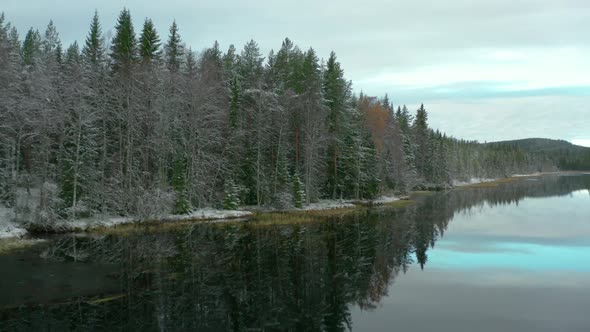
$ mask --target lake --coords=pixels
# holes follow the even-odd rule
[[[130,331],[389,331],[590,331],[590,175],[562,175],[522,179],[493,187],[461,188],[442,193],[412,196],[416,203],[402,207],[365,208],[291,222],[286,218],[276,223],[247,221],[241,222],[173,225],[111,231],[104,234],[54,236],[39,245],[0,256],[0,331],[89,330]]]

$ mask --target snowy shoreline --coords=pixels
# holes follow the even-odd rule
[[[255,212],[248,210],[221,210],[209,208],[203,208],[194,210],[188,214],[182,215],[170,215],[160,216],[147,220],[142,220],[132,217],[102,216],[96,216],[89,218],[70,220],[64,220],[48,225],[46,231],[50,233],[55,232],[61,233],[90,231],[97,228],[110,227],[127,224],[136,224],[156,222],[162,223],[183,221],[210,222],[219,222],[227,220],[242,218],[247,218],[253,216]],[[362,204],[381,205],[401,200],[401,198],[393,196],[382,196],[374,200],[321,200],[299,209],[275,210],[265,210],[260,212],[282,212],[315,211],[350,208],[354,208]],[[24,225],[19,225],[9,220],[12,213],[12,209],[0,207],[0,240],[6,239],[21,238],[29,234]],[[39,230],[43,231],[44,225],[39,225]]]
[[[135,217],[99,216],[82,219],[60,221],[49,226],[45,231],[49,232],[82,232],[104,227],[112,227],[125,224],[138,224],[151,222],[162,223],[182,221],[211,222],[221,222],[226,220],[251,217],[256,210],[249,210],[245,207],[241,210],[221,210],[210,208],[197,209],[185,215],[172,215],[156,216],[146,220],[142,220]],[[382,205],[394,202],[404,198],[393,196],[382,196],[373,200],[321,200],[299,209],[273,210],[261,210],[257,212],[284,212],[315,211],[350,208],[354,208],[360,205]],[[21,238],[29,234],[24,225],[20,225],[10,220],[13,213],[12,209],[0,206],[0,240],[15,238]],[[473,178],[467,181],[452,180],[453,187],[461,187],[478,184],[498,181],[506,178],[491,179],[487,178]],[[515,174],[508,178],[536,177],[547,175],[554,175],[574,173],[579,174],[589,174],[586,172],[540,172],[528,174]],[[42,231],[44,225],[39,225],[39,230]]]

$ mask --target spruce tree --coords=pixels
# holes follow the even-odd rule
[[[416,146],[416,166],[420,176],[424,179],[428,180],[431,176],[430,167],[430,162],[429,158],[431,154],[430,132],[427,124],[428,116],[423,104],[421,104],[420,108],[417,110],[412,129],[413,129],[414,139]]]
[[[226,53],[223,57],[223,62],[226,75],[229,79],[233,80],[233,79],[237,74],[238,55],[236,54],[236,50],[235,45],[231,44],[228,49]]]
[[[388,94],[385,94],[384,98],[383,98],[381,103],[384,108],[390,112],[392,112],[393,114],[394,109],[392,104],[389,98]]]
[[[32,28],[28,30],[28,31],[25,37],[22,48],[22,57],[24,65],[29,66],[34,66],[39,56],[41,49],[41,37],[38,31]]]
[[[131,74],[132,66],[136,61],[137,57],[137,42],[129,10],[125,9],[120,13],[115,29],[116,31],[115,36],[112,42],[111,49],[112,67],[114,72],[120,72],[128,76]]]
[[[118,185],[113,189],[125,199],[122,208],[122,213],[133,213],[136,209],[138,200],[135,192],[140,172],[138,160],[138,146],[140,142],[140,128],[137,97],[138,95],[137,74],[135,70],[138,57],[138,47],[130,13],[126,8],[120,14],[115,28],[116,32],[112,42],[111,48],[112,90],[111,106],[115,117],[117,127],[113,129],[113,135],[115,148],[114,155],[118,155],[114,171]]]
[[[238,128],[239,113],[240,105],[240,90],[238,78],[234,77],[232,81],[231,88],[230,112],[229,118],[230,120],[230,127],[233,131]]]
[[[160,40],[153,23],[151,19],[146,18],[141,34],[140,39],[140,55],[144,63],[147,62],[156,61],[160,59]]]
[[[350,85],[345,81],[341,67],[339,62],[337,62],[335,53],[331,52],[330,56],[327,63],[323,79],[323,96],[329,111],[327,119],[327,126],[329,142],[328,145],[328,157],[327,155],[328,164],[327,193],[332,198],[336,198],[342,181],[338,174],[339,162],[339,156],[343,137],[348,129],[346,124],[350,121],[346,117],[346,111],[347,99],[350,93]]]
[[[319,184],[324,182],[323,176],[326,169],[325,164],[325,146],[318,143],[324,140],[327,112],[327,108],[322,97],[322,87],[320,66],[318,58],[314,50],[311,47],[306,53],[300,71],[300,78],[297,82],[295,91],[299,94],[299,101],[302,105],[295,111],[296,147],[301,146],[298,150],[303,158],[301,165],[303,173],[307,203],[317,199],[320,193]]]
[[[237,210],[241,203],[240,196],[240,192],[239,188],[232,179],[226,180],[224,192],[223,208],[227,210]]]
[[[304,186],[298,173],[296,172],[293,176],[292,182],[293,200],[294,206],[297,208],[302,208],[306,201],[306,195],[305,191]]]
[[[181,41],[180,37],[178,33],[178,28],[175,20],[174,20],[169,30],[169,35],[168,40],[164,48],[165,54],[165,58],[168,69],[172,72],[176,72],[179,70],[182,60],[181,60],[184,53],[182,48]]]
[[[96,10],[91,22],[90,29],[88,34],[83,48],[82,53],[87,60],[88,61],[93,64],[96,64],[102,61],[104,54],[104,42],[102,38],[102,31],[99,19],[98,13]]]
[[[186,192],[187,188],[185,172],[186,170],[186,163],[183,157],[177,156],[173,163],[171,184],[174,189],[176,193],[176,199],[174,209],[174,214],[187,214],[190,210],[190,203],[187,199],[187,194]]]

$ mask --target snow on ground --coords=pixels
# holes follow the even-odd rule
[[[524,177],[539,176],[543,174],[539,172],[538,172],[534,173],[528,174],[513,174],[512,177]]]
[[[13,238],[19,238],[27,234],[27,231],[20,225],[14,222],[14,209],[5,207],[4,205],[0,204],[0,239]],[[20,206],[28,206],[33,210],[38,204],[40,192],[39,188],[32,188],[28,191],[24,188],[18,188],[17,193],[17,201]]]
[[[385,204],[393,202],[400,200],[400,198],[399,197],[391,196],[382,196],[372,201],[373,204]]]
[[[132,217],[124,217],[108,215],[97,215],[89,218],[70,220],[62,220],[50,225],[55,231],[84,231],[101,227],[112,227],[117,225],[135,223],[141,223],[142,220]],[[223,220],[228,219],[250,217],[254,212],[241,210],[219,210],[211,208],[204,208],[194,210],[188,214],[184,215],[168,215],[155,217],[151,220],[165,222],[188,220],[199,221]],[[370,201],[340,200],[321,200],[297,210],[311,211],[314,210],[323,210],[347,208],[353,208],[359,203],[385,204],[399,200],[400,198],[392,196],[382,196],[374,200]],[[12,210],[0,206],[0,238],[15,237],[20,237],[26,234],[26,230],[22,228],[10,221]]]
[[[12,238],[16,237],[17,238],[24,236],[27,232],[26,230],[11,222],[2,220],[4,221],[0,221],[0,239],[8,238]]]
[[[345,208],[356,207],[351,201],[343,200],[321,200],[310,204],[301,208],[300,210],[310,211],[311,210],[325,210]]]
[[[312,211],[315,210],[324,210],[345,208],[349,208],[354,207],[358,204],[369,204],[380,205],[390,203],[401,199],[394,196],[381,196],[373,200],[321,200],[318,202],[309,204],[298,210]]]
[[[470,180],[466,181],[453,180],[452,183],[453,186],[465,186],[479,183],[492,182],[497,180],[498,179],[480,178],[471,178]]]
[[[27,233],[27,231],[16,224],[12,221],[14,214],[13,210],[0,205],[0,239],[4,238],[21,237]]]
[[[234,210],[218,210],[210,208],[205,208],[201,209],[194,210],[190,213],[185,215],[172,215],[161,218],[163,220],[169,221],[186,220],[201,220],[224,219],[237,218],[242,217],[246,217],[252,215],[252,212],[248,211]]]
[[[140,219],[129,217],[107,216],[97,216],[89,218],[73,220],[67,220],[58,222],[55,226],[56,229],[65,230],[87,230],[100,227],[112,227],[117,225],[135,223],[141,223]],[[219,210],[208,208],[197,209],[188,214],[182,215],[170,215],[155,217],[154,220],[163,222],[189,220],[219,220],[251,216],[253,212],[236,210]]]
[[[55,229],[62,230],[87,230],[92,228],[103,227],[110,227],[122,224],[130,223],[134,222],[134,219],[129,217],[120,217],[105,215],[106,216],[99,215],[89,218],[79,219],[73,220],[69,220],[59,221],[54,225]]]

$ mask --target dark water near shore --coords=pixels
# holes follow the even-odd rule
[[[70,330],[149,331],[392,331],[590,331],[590,174],[526,179],[492,188],[457,189],[450,192],[416,198],[418,203],[402,208],[380,207],[306,223],[267,225],[253,222],[202,224],[156,230],[143,230],[114,235],[60,236],[32,248],[0,256],[0,331],[66,331]]]

